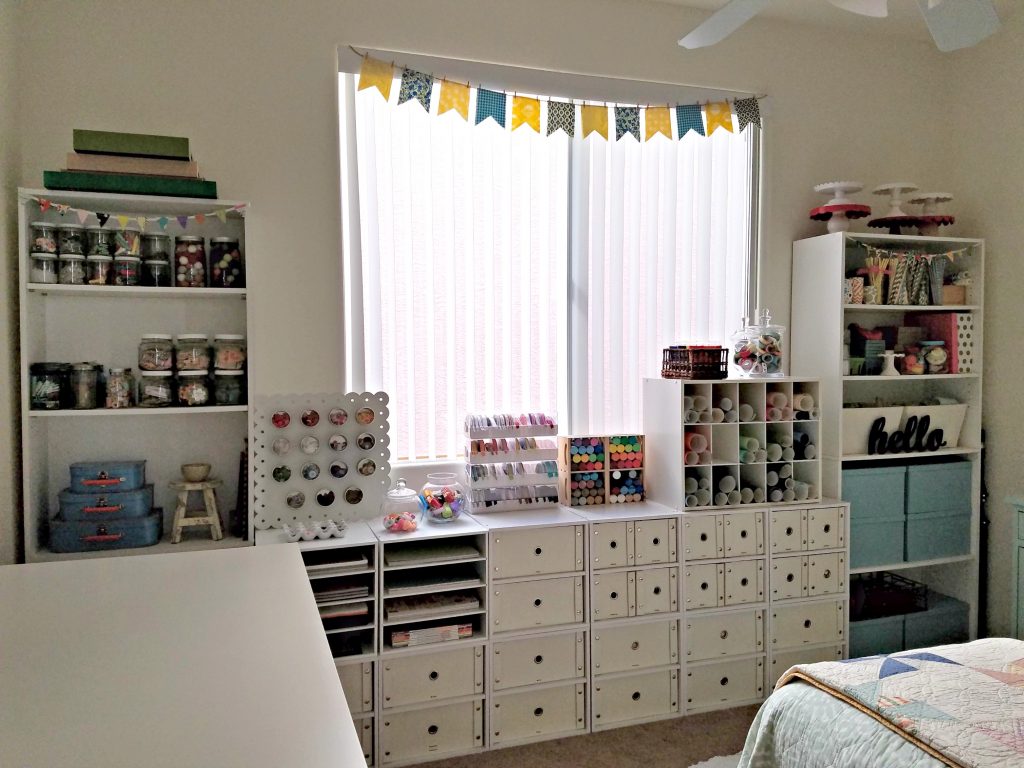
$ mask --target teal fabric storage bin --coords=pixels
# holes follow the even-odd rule
[[[971,538],[971,512],[960,514],[908,515],[906,525],[905,550],[905,558],[908,563],[970,554]]]
[[[850,658],[857,658],[868,656],[898,652],[904,649],[904,614],[888,617],[850,622]]]
[[[905,615],[905,645],[908,650],[930,646],[963,642],[969,640],[969,606],[965,603],[948,596],[932,592],[929,596],[929,608],[925,611]]]
[[[903,562],[905,546],[905,500],[906,466],[885,467],[845,468],[842,474],[842,498],[851,503],[851,542],[850,567],[855,568],[886,565]]]
[[[906,510],[908,515],[970,514],[972,507],[972,484],[971,480],[972,462],[963,460],[911,466],[907,468],[906,497]]]

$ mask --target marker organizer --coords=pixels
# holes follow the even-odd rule
[[[644,500],[644,439],[642,435],[613,435],[609,436],[564,436],[559,438],[559,471],[562,503],[577,507],[600,504],[637,502]]]
[[[558,506],[557,425],[554,418],[540,412],[517,416],[509,414],[467,415],[465,424],[466,448],[466,477],[473,513],[479,513],[538,509]]]

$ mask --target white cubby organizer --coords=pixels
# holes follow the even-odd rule
[[[204,223],[190,220],[185,235],[237,237],[248,270],[252,258],[246,240],[245,204],[235,201],[19,189],[19,296],[22,471],[25,558],[27,562],[231,547],[251,543],[230,535],[217,542],[200,533],[175,545],[168,541],[176,494],[167,484],[180,478],[180,464],[204,461],[212,464],[212,476],[223,481],[217,492],[221,514],[235,508],[239,458],[249,433],[248,406],[147,408],[40,411],[30,409],[30,364],[37,362],[98,362],[105,367],[137,368],[138,343],[143,332],[248,334],[251,305],[246,288],[204,288],[46,285],[30,283],[30,222],[77,223],[74,213],[60,214],[59,205],[114,214],[168,217],[166,235],[182,233],[175,216],[207,213]],[[69,484],[68,466],[76,461],[146,459],[146,481],[154,485],[154,505],[164,509],[164,536],[152,547],[85,553],[57,554],[47,550],[48,518],[57,511],[57,494]],[[234,207],[222,221],[211,213]],[[52,201],[44,212],[37,199]],[[84,226],[97,226],[96,217],[89,217]],[[254,366],[251,360],[246,363],[249,381]],[[112,215],[105,228],[118,228]],[[160,232],[154,223],[145,231]]]

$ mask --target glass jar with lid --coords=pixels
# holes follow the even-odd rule
[[[114,257],[125,256],[132,256],[139,257],[141,249],[140,246],[141,239],[139,229],[135,227],[125,227],[124,229],[113,232],[113,244],[112,248]]]
[[[187,236],[183,235],[175,238],[175,245],[174,260],[177,287],[206,287],[206,258],[203,238],[198,236]]]
[[[147,408],[168,407],[174,405],[175,390],[173,372],[165,370],[142,370],[140,374],[138,406]]]
[[[40,284],[54,284],[58,283],[58,278],[57,257],[55,254],[39,252],[30,254],[30,282]]]
[[[436,523],[446,523],[454,521],[466,510],[467,503],[466,498],[462,485],[458,482],[454,473],[435,473],[427,475],[427,482],[420,491],[419,498],[429,520]]]
[[[99,370],[96,363],[89,362],[70,365],[68,405],[71,409],[94,409],[98,407],[98,398]]]
[[[112,277],[113,269],[113,258],[109,256],[95,255],[87,257],[86,262],[87,283],[90,285],[96,285],[101,286],[109,284]]]
[[[124,255],[119,256],[115,256],[113,262],[113,285],[122,286],[138,286],[140,274],[140,260],[139,256]]]
[[[39,221],[30,223],[31,235],[30,251],[39,253],[56,254],[57,250],[56,225],[46,222]]]
[[[176,340],[175,349],[176,366],[178,371],[208,371],[210,367],[210,350],[207,336],[203,334],[179,334]]]
[[[214,401],[216,405],[230,406],[245,404],[244,372],[240,370],[220,370],[214,369]]]
[[[735,370],[742,376],[762,378],[784,377],[784,363],[783,350],[785,326],[771,323],[770,310],[757,310],[755,321],[733,336],[731,360]]]
[[[85,257],[80,255],[68,254],[62,254],[59,259],[58,282],[63,285],[84,285],[86,281]]]
[[[419,494],[407,487],[406,481],[400,477],[396,482],[396,486],[387,493],[382,503],[383,523],[385,530],[392,532],[410,532],[417,530],[418,518],[423,509]]]
[[[108,373],[106,385],[106,408],[111,409],[131,408],[134,403],[134,376],[131,368],[111,368]]]
[[[149,287],[171,287],[173,286],[170,262],[166,260],[151,259],[142,261],[142,285]]]
[[[71,254],[85,256],[85,247],[84,228],[78,225],[72,224],[60,224],[56,226],[57,232],[57,250],[59,254]]]
[[[244,273],[241,254],[237,237],[215,237],[210,239],[209,270],[209,283],[211,287],[222,287],[231,288],[244,287]]]
[[[113,231],[105,229],[101,227],[88,227],[86,231],[87,256],[111,256],[114,235]]]
[[[210,394],[207,372],[203,370],[179,370],[177,378],[177,397],[179,406],[192,407],[205,406],[209,404]]]
[[[244,370],[246,357],[246,350],[245,337],[240,334],[216,334],[213,339],[214,359],[214,367],[223,370]]]
[[[30,365],[30,410],[57,410],[61,408],[64,400],[69,370],[67,364],[61,363],[39,362]]]
[[[154,233],[143,233],[141,236],[141,256],[144,261],[149,261],[153,260],[160,261],[169,262],[171,258],[171,239],[169,235]]]
[[[174,347],[172,334],[146,333],[141,338],[138,350],[138,364],[141,371],[168,371],[172,369],[174,361]]]

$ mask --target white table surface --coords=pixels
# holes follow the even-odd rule
[[[192,768],[321,768],[366,767],[297,547],[273,546],[0,567],[0,766],[23,768]]]

